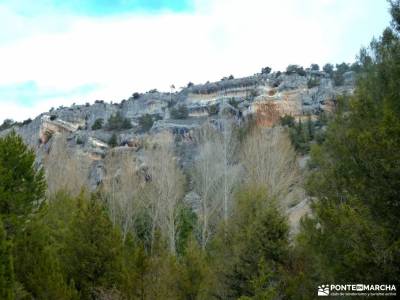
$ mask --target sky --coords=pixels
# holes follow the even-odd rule
[[[380,0],[119,0],[0,0],[0,122],[7,118],[21,121],[62,105],[92,103],[96,100],[119,102],[130,97],[135,92],[144,92],[154,88],[167,92],[173,83],[178,89],[190,81],[196,83],[215,81],[232,74],[236,77],[248,76],[261,71],[262,67],[269,66],[276,70],[284,70],[289,63],[308,66],[312,63],[324,64],[328,63],[353,62],[361,47],[367,46],[373,37],[378,37],[390,21],[387,1]]]

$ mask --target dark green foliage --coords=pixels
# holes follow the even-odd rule
[[[194,86],[194,83],[190,82],[187,84],[188,89],[189,88],[191,87]]]
[[[45,187],[44,172],[41,170],[36,171],[34,168],[35,156],[33,150],[29,150],[27,146],[23,143],[22,138],[13,131],[5,137],[0,139],[0,217],[2,218],[4,226],[8,234],[14,234],[33,210],[38,207],[44,195]]]
[[[13,262],[11,250],[11,242],[7,238],[6,233],[4,229],[3,224],[0,217],[0,299],[9,300],[14,300],[14,290],[15,286],[14,277]]]
[[[102,118],[98,118],[98,120],[97,118],[91,128],[93,130],[98,130],[102,128],[104,123],[104,120]]]
[[[114,147],[118,146],[118,138],[116,134],[114,132],[110,138],[108,142],[108,144],[110,147]]]
[[[334,70],[334,66],[331,64],[328,63],[323,66],[323,71],[330,75],[332,75],[332,74]]]
[[[312,88],[320,85],[320,80],[317,78],[311,78],[307,81],[307,85],[310,90]]]
[[[285,217],[281,215],[274,201],[268,197],[266,191],[259,187],[248,187],[240,190],[236,196],[236,207],[227,225],[221,230],[219,238],[216,242],[216,259],[222,262],[220,269],[219,279],[223,288],[223,294],[219,296],[224,299],[236,299],[242,296],[271,295],[277,296],[280,292],[281,277],[280,270],[288,257],[289,245],[288,239],[289,229]]]
[[[183,299],[210,299],[209,290],[208,290],[212,276],[207,260],[206,253],[201,248],[193,237],[190,237],[185,251],[185,255],[179,259],[178,275],[177,286],[178,284],[178,289]]]
[[[302,121],[301,120],[297,123],[295,123],[295,125],[289,129],[289,132],[292,143],[295,148],[295,150],[303,154],[307,153],[310,149],[310,142],[312,139],[309,134],[308,126],[304,125]]]
[[[319,71],[320,69],[319,65],[317,64],[311,64],[310,69],[313,71]]]
[[[65,244],[64,257],[68,281],[73,280],[77,290],[79,291],[82,299],[92,299],[94,290],[99,287],[111,288],[115,283],[119,282],[121,269],[121,257],[122,253],[121,242],[121,237],[113,226],[99,200],[93,196],[89,199],[82,195],[76,199],[76,212],[71,221],[71,228],[66,238]]]
[[[15,268],[18,281],[21,283],[30,296],[36,299],[77,299],[77,294],[73,285],[67,283],[64,273],[60,250],[58,248],[63,245],[54,243],[54,237],[56,233],[51,230],[53,229],[44,222],[49,219],[45,209],[28,224],[24,231],[17,236],[15,244]]]
[[[219,108],[217,104],[215,104],[211,105],[208,109],[208,112],[210,116],[213,115],[214,115],[218,114],[219,110]]]
[[[179,223],[178,228],[180,228],[176,243],[177,245],[177,253],[181,255],[185,254],[185,249],[187,245],[188,241],[192,234],[195,227],[195,225],[197,221],[197,216],[190,208],[186,207],[182,207],[179,212],[178,225]]]
[[[295,148],[295,150],[302,154],[305,154],[309,152],[312,144],[317,143],[321,144],[324,140],[326,135],[324,126],[328,123],[328,118],[325,113],[321,113],[316,120],[312,120],[311,116],[308,116],[306,123],[301,121],[295,122],[294,118],[286,116],[281,119],[281,124],[289,126],[289,135],[292,143]]]
[[[399,32],[392,31],[392,34],[387,33],[378,41],[374,41],[369,50],[362,49],[359,59],[361,73],[358,79],[355,95],[345,109],[340,105],[335,118],[329,125],[325,140],[321,146],[314,146],[312,150],[312,171],[307,183],[307,191],[317,200],[313,206],[313,218],[304,220],[298,243],[299,256],[295,260],[294,265],[302,265],[297,269],[296,276],[292,276],[296,282],[293,295],[303,294],[307,300],[305,289],[299,293],[300,281],[305,282],[305,286],[312,286],[321,282],[346,282],[351,281],[400,283],[400,269],[398,263],[400,256],[400,174],[400,112],[398,84],[400,77],[400,47]],[[397,30],[395,17],[392,30]],[[395,11],[400,8],[397,1]]]
[[[6,119],[4,120],[2,125],[0,125],[0,131],[11,128],[13,126],[14,126],[15,123],[16,122],[11,119]]]
[[[280,118],[280,122],[282,126],[294,127],[295,123],[295,120],[293,116],[289,115],[286,115]]]
[[[231,98],[230,100],[229,98],[229,104],[235,108],[237,109],[238,107],[239,101],[235,100],[235,98]]]
[[[146,132],[146,131],[150,130],[153,125],[154,121],[152,116],[148,114],[144,114],[146,115],[142,115],[139,119],[139,124],[142,130]]]
[[[296,65],[289,65],[286,70],[286,74],[297,74],[301,76],[305,76],[306,74],[306,72],[305,72],[303,67]]]
[[[32,119],[28,118],[29,119],[24,120],[21,125],[24,126],[30,124],[32,121]]]
[[[110,130],[121,130],[128,129],[132,128],[132,125],[129,119],[125,118],[118,112],[110,117],[108,120],[107,127]]]
[[[57,115],[51,115],[50,118],[51,121],[53,121],[57,119]]]
[[[263,69],[262,67],[261,74],[270,74],[272,69],[269,67],[264,67]]]
[[[134,98],[132,99],[136,99],[135,100],[139,98],[140,98],[140,94],[136,92],[134,93],[133,93],[132,97]]]
[[[188,110],[187,106],[183,105],[180,105],[176,108],[172,108],[170,112],[172,118],[175,119],[185,119],[187,118],[189,113]]]
[[[85,144],[84,143],[84,142],[82,138],[83,137],[78,136],[76,139],[76,144],[79,145]]]

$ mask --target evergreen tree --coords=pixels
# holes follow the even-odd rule
[[[264,189],[257,187],[248,187],[239,191],[236,197],[237,204],[230,222],[221,232],[216,244],[217,258],[223,262],[218,268],[220,273],[221,286],[220,297],[226,299],[236,299],[242,296],[251,297],[266,295],[279,295],[281,286],[281,270],[288,256],[289,245],[288,240],[288,227],[286,219],[282,216],[273,200],[268,197]]]
[[[0,215],[3,220],[4,226],[6,230],[9,234],[14,234],[19,226],[26,221],[26,217],[32,212],[34,208],[38,206],[44,195],[45,189],[45,184],[44,173],[41,169],[36,171],[34,167],[35,157],[33,150],[31,150],[23,143],[22,138],[13,131],[5,137],[0,139]]]
[[[0,217],[0,299],[9,300],[14,300],[14,277],[13,262],[11,252],[11,248],[10,241],[6,237],[6,233],[4,229],[3,224]]]
[[[347,282],[351,281],[400,283],[400,269],[398,263],[400,255],[400,107],[398,83],[400,79],[400,43],[398,21],[394,14],[393,27],[387,29],[379,40],[373,42],[368,50],[362,50],[359,59],[361,70],[354,95],[348,103],[340,101],[334,121],[328,126],[325,140],[321,146],[315,145],[312,150],[312,170],[307,185],[307,190],[315,200],[313,207],[313,218],[304,219],[296,250],[304,256],[294,260],[293,265],[304,265],[294,272],[298,286],[294,294],[299,295],[304,286],[298,278],[305,278],[300,274],[306,274],[309,287],[324,282]],[[400,1],[392,2],[392,11],[400,11]]]
[[[89,199],[83,194],[76,199],[76,210],[71,223],[69,232],[65,242],[65,252],[64,256],[68,279],[73,280],[77,289],[80,293],[82,299],[92,299],[97,288],[111,288],[120,282],[122,255],[122,240],[119,232],[114,229],[104,209],[97,198],[93,196]]]
[[[37,214],[25,228],[23,232],[20,233],[16,236],[14,253],[15,257],[15,267],[18,281],[22,284],[25,290],[35,299],[61,299],[59,300],[77,299],[77,294],[75,288],[67,282],[61,260],[61,252],[62,244],[57,242],[55,238],[55,234],[47,224],[48,218],[48,210],[44,209]]]

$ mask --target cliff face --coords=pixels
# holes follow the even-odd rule
[[[333,79],[327,73],[316,71],[307,71],[303,76],[296,74],[287,75],[282,73],[258,74],[249,77],[234,79],[227,79],[217,82],[189,86],[177,93],[162,93],[154,91],[143,94],[136,94],[132,97],[119,103],[106,103],[102,101],[97,101],[92,105],[74,105],[70,107],[63,107],[41,114],[28,124],[14,128],[23,138],[26,143],[37,151],[38,163],[42,162],[44,156],[51,151],[51,137],[56,134],[64,134],[67,138],[69,151],[85,153],[92,161],[92,165],[88,175],[94,187],[102,180],[102,159],[111,151],[107,143],[115,133],[117,138],[116,143],[122,148],[128,148],[139,153],[146,137],[162,130],[168,130],[185,138],[190,138],[190,132],[199,127],[209,118],[216,120],[220,116],[227,113],[235,117],[238,122],[253,114],[257,114],[263,118],[260,124],[268,126],[272,125],[283,115],[291,115],[299,118],[311,114],[318,114],[323,111],[330,111],[339,95],[352,93],[354,85],[354,72],[348,72],[343,75],[344,81],[341,86],[335,86]],[[92,130],[93,125],[98,119],[102,119],[105,125],[110,117],[117,114],[129,120],[133,128],[122,130],[110,130],[104,129]],[[139,125],[139,118],[147,114],[151,115],[155,121],[149,132],[143,133]],[[174,119],[171,115],[171,111],[182,106],[186,107],[188,115],[183,119]],[[7,134],[10,129],[0,132],[0,136]]]

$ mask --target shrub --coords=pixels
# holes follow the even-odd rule
[[[132,97],[134,98],[132,99],[136,99],[140,98],[140,94],[136,92],[134,93],[133,93]]]
[[[150,130],[153,125],[154,121],[151,115],[147,114],[145,114],[139,118],[139,124],[141,128],[143,131],[147,131]]]
[[[264,67],[263,69],[262,67],[261,74],[270,74],[270,73],[272,69],[269,67]]]
[[[25,125],[26,125],[30,124],[32,121],[33,120],[29,118],[25,120],[22,122],[23,127]]]
[[[215,104],[211,105],[208,109],[208,112],[210,116],[213,115],[219,114],[218,113],[219,109],[217,104]]]
[[[0,131],[3,130],[7,129],[12,127],[15,123],[12,119],[5,119],[2,125],[0,125]]]
[[[228,103],[235,108],[239,108],[238,107],[239,102],[234,99],[236,98],[230,98]]]
[[[320,82],[320,80],[316,78],[310,78],[307,83],[308,88],[310,89],[314,87],[319,86]]]
[[[98,130],[102,128],[103,126],[104,120],[102,118],[98,118],[98,120],[97,118],[92,126],[92,130]]]
[[[344,78],[343,74],[337,71],[333,73],[333,79],[335,86],[340,86],[344,84]]]
[[[57,119],[57,115],[51,115],[50,118],[51,121],[55,121],[53,120]]]
[[[286,115],[280,118],[280,122],[282,126],[286,126],[293,127],[295,125],[294,121],[294,117],[290,115]]]
[[[334,68],[332,64],[327,63],[327,65],[326,63],[323,67],[323,71],[330,75],[333,73]]]
[[[110,138],[108,142],[108,144],[110,147],[114,147],[118,146],[118,142],[117,135],[114,133]]]
[[[76,144],[81,145],[85,142],[83,140],[82,137],[78,136],[76,139]]]
[[[302,67],[298,65],[289,65],[286,70],[286,74],[296,74],[296,73],[301,76],[305,76],[306,74],[306,73],[303,68],[304,67]]]
[[[107,128],[110,130],[119,130],[128,129],[132,128],[132,125],[129,119],[122,117],[122,116],[119,112],[116,114],[111,116],[108,121]]]
[[[317,64],[311,64],[310,69],[313,71],[319,71],[320,69],[319,65]]]
[[[180,105],[176,108],[172,108],[171,111],[171,117],[174,119],[185,119],[187,118],[189,113],[188,110],[187,106],[183,105]]]

